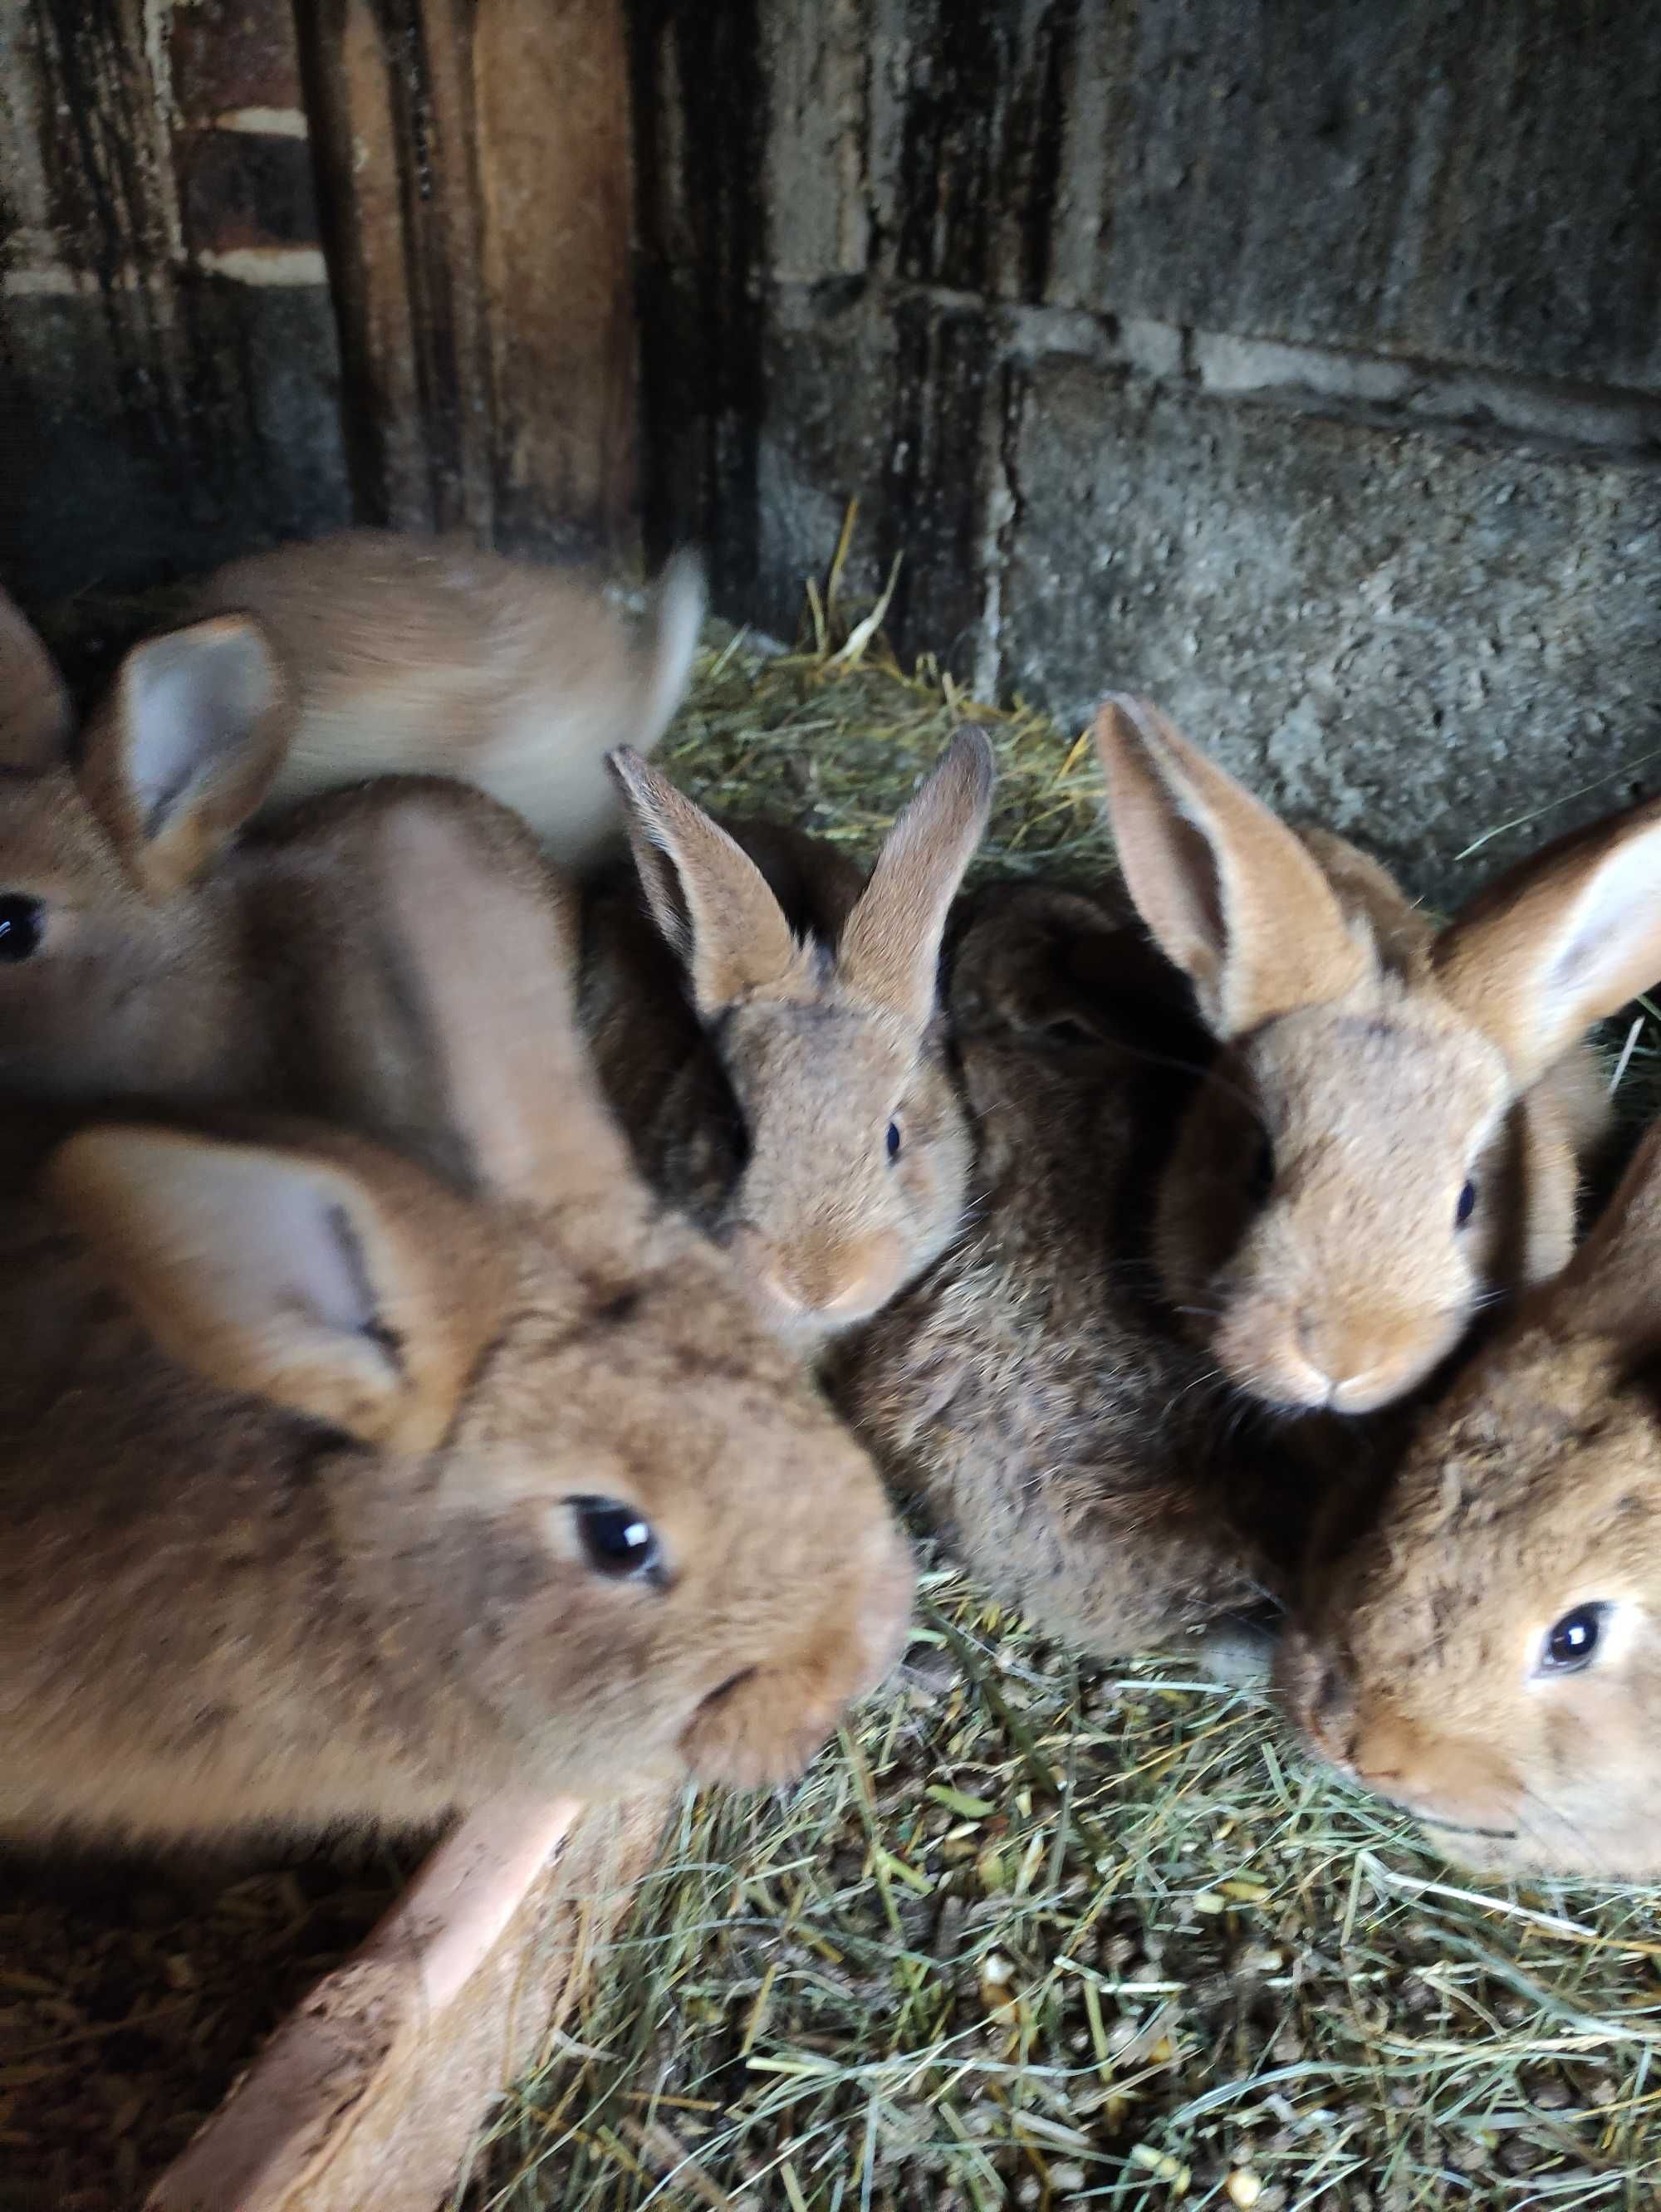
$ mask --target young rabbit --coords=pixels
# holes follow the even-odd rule
[[[156,1094],[183,1099],[216,1094],[246,1066],[251,1021],[241,932],[216,872],[234,836],[268,793],[285,744],[289,706],[271,647],[246,618],[219,618],[143,643],[125,658],[110,693],[76,744],[68,697],[47,654],[14,608],[0,605],[0,1094],[74,1098]]]
[[[1311,1565],[1306,1616],[1282,1647],[1279,1682],[1292,1717],[1317,1754],[1416,1814],[1449,1855],[1492,1870],[1653,1880],[1661,1875],[1661,1407],[1655,1387],[1661,1341],[1661,1126],[1651,1131],[1607,1210],[1559,1281],[1536,1293],[1427,1418],[1375,1516],[1346,1530],[1342,1520]]]
[[[415,787],[360,815],[356,897],[374,922],[316,1008],[322,1050],[356,1056],[369,1123],[407,1126],[465,1181],[358,1137],[302,1123],[224,1135],[129,1123],[83,1127],[51,1155],[43,1201],[5,1206],[7,1323],[20,1352],[0,1382],[0,1814],[13,1830],[83,1829],[165,1836],[260,1825],[421,1822],[496,1793],[605,1792],[653,1776],[759,1783],[788,1774],[894,1653],[907,1609],[910,1565],[869,1464],[747,1312],[725,1261],[639,1185],[575,1037],[567,972],[570,926],[552,902],[529,836],[500,811],[453,787]]]
[[[638,639],[589,576],[507,559],[465,541],[356,530],[237,561],[212,576],[197,596],[199,614],[253,616],[275,645],[292,701],[294,725],[265,800],[268,806],[384,772],[441,773],[464,778],[526,816],[557,862],[577,867],[590,862],[619,827],[617,794],[605,766],[607,751],[624,743],[649,754],[683,698],[705,607],[703,570],[694,556],[680,553],[663,570]]]
[[[1334,836],[1294,833],[1143,702],[1121,698],[1104,704],[1095,732],[1109,783],[1110,819],[1130,894],[1157,943],[1190,981],[1201,1014],[1221,1049],[1190,1108],[1161,1187],[1154,1245],[1165,1289],[1220,1367],[1244,1392],[1280,1406],[1360,1413],[1400,1399],[1430,1376],[1495,1295],[1554,1275],[1572,1249],[1580,1164],[1605,1124],[1602,1086],[1584,1033],[1661,975],[1661,799],[1562,838],[1504,874],[1440,930],[1414,908],[1381,869]]]
[[[602,1077],[650,1178],[696,1214],[733,1255],[769,1319],[794,1342],[812,1347],[878,1310],[942,1251],[960,1226],[970,1146],[946,1058],[935,984],[940,943],[951,903],[987,823],[994,775],[989,746],[978,731],[963,728],[894,824],[866,884],[851,866],[806,836],[751,826],[728,832],[632,752],[616,756],[639,880],[596,901],[587,931],[585,1015]],[[657,933],[639,911],[642,890]]]
[[[1232,1665],[1263,1662],[1247,1617],[1288,1588],[1311,1484],[1309,1416],[1296,1433],[1264,1410],[1248,1418],[1159,1296],[1151,1256],[1151,1197],[1210,1049],[1178,979],[1136,930],[1097,901],[1031,884],[982,893],[952,954],[946,1000],[977,1147],[971,1228],[891,1310],[836,1349],[831,1392],[897,1486],[920,1500],[935,1526],[990,1588],[1090,1651],[1109,1656],[1209,1626]]]

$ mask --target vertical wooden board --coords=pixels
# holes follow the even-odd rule
[[[624,554],[634,550],[636,496],[635,344],[630,258],[631,177],[621,0],[299,0],[299,20],[345,374],[348,437],[358,506],[366,519],[403,526],[456,528],[524,546]]]
[[[610,0],[489,0],[478,18],[475,50],[479,175],[484,206],[484,273],[496,424],[495,482],[498,528],[508,538],[537,540],[551,523],[569,518],[616,550],[633,544],[636,491],[636,348],[631,264],[632,168],[626,52],[620,8]]]

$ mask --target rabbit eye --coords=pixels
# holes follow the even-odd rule
[[[1548,1632],[1542,1650],[1541,1663],[1542,1671],[1559,1673],[1577,1671],[1589,1663],[1599,1646],[1606,1608],[1596,1603],[1579,1607],[1561,1618]]]
[[[589,1565],[598,1572],[611,1578],[663,1578],[661,1548],[653,1528],[635,1508],[604,1498],[578,1497],[569,1501]]]
[[[885,1145],[887,1158],[891,1162],[897,1158],[902,1148],[902,1133],[897,1121],[891,1121],[887,1126],[885,1134]]]
[[[1462,1228],[1467,1225],[1473,1213],[1476,1199],[1476,1188],[1475,1182],[1468,1180],[1462,1188],[1456,1207],[1456,1226]]]
[[[45,908],[41,901],[22,894],[0,894],[0,962],[17,963],[29,958],[39,950],[45,931]]]
[[[1266,1134],[1262,1137],[1254,1161],[1250,1182],[1250,1194],[1255,1202],[1259,1202],[1267,1198],[1273,1186],[1275,1174],[1275,1160],[1272,1139]]]

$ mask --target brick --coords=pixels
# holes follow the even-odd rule
[[[292,8],[283,0],[193,0],[193,4],[174,6],[171,13],[169,58],[174,100],[179,115],[188,123],[204,123],[225,112],[247,108],[295,110],[302,105]]]
[[[310,149],[305,140],[242,131],[199,131],[177,133],[175,159],[186,242],[192,251],[221,252],[248,246],[315,245],[319,233]]]
[[[1561,377],[1661,387],[1661,173],[1653,158],[1655,116],[1661,111],[1661,9],[1619,1],[1418,0],[1409,7],[1363,0],[1165,0],[1141,11],[1132,91],[1115,147],[1110,225],[1101,237],[1088,295],[1104,309],[1238,334],[1370,349]]]

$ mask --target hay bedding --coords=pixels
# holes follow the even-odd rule
[[[1305,1771],[1266,1710],[1168,1658],[1109,1670],[1080,1663],[937,1565],[904,1668],[788,1795],[750,1804],[691,1800],[577,2020],[496,2116],[459,2203],[475,2211],[730,2204],[773,2212],[991,2212],[995,2206],[1228,2204],[1269,2212],[1451,2205],[1639,2208],[1661,2202],[1661,1899],[1650,1891],[1475,1890],[1418,1849],[1404,1823]],[[252,1866],[0,1861],[0,2211],[110,2212],[135,2202],[302,1991],[359,1939],[397,1892],[411,1855],[325,1850]],[[964,712],[987,724],[1001,757],[1001,801],[981,869],[1093,879],[1108,864],[1088,755],[1033,712],[970,705],[928,663],[903,675],[868,630],[838,623],[834,599],[804,651],[763,659],[733,638],[709,653],[664,758],[710,805],[774,811],[867,853]],[[105,665],[136,611],[82,605],[54,640]],[[1645,1030],[1622,1087],[1649,1097],[1661,1056]]]
[[[462,2200],[472,2212],[633,2212],[649,2204],[843,2212],[992,2212],[992,2207],[1256,2205],[1261,2212],[1403,2212],[1414,2206],[1641,2208],[1661,2203],[1661,1895],[1628,1889],[1474,1887],[1419,1847],[1407,1822],[1307,1770],[1269,1709],[1168,1658],[1103,1670],[1043,1640],[940,1564],[901,1680],[862,1711],[796,1791],[768,1803],[692,1802],[564,2042],[506,2104]],[[679,779],[715,808],[776,811],[867,854],[964,713],[986,725],[1000,756],[1000,801],[980,870],[1097,880],[1110,865],[1089,750],[1023,707],[1004,714],[964,702],[928,662],[911,675],[814,605],[816,634],[800,651],[761,659],[735,641],[710,658],[665,750]],[[1633,1037],[1621,1093],[1642,1114],[1656,1097],[1657,1030]]]

